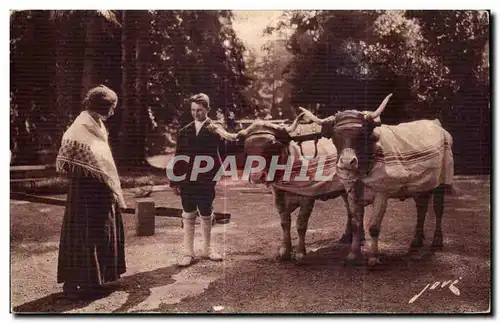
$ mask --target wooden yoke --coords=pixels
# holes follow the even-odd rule
[[[321,139],[322,138],[322,134],[318,132],[319,133],[314,133],[302,135],[291,136],[291,140],[297,142],[300,148],[301,155],[304,156],[302,144],[305,140],[306,141],[314,140],[315,148],[314,158],[316,158],[318,153],[317,145],[320,138]]]

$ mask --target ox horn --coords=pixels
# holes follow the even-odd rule
[[[318,125],[322,125],[326,123],[327,122],[333,121],[335,120],[335,116],[332,116],[322,119],[316,116],[311,112],[302,107],[299,107],[299,109],[303,112],[302,116],[303,115],[308,119],[318,124]]]
[[[261,124],[267,127],[277,130],[283,130],[287,132],[288,133],[290,133],[296,130],[299,124],[300,119],[304,116],[304,113],[301,113],[300,115],[296,117],[292,124],[287,127],[285,126],[275,124],[268,122],[262,122]],[[247,127],[248,130],[251,126],[248,129]]]
[[[299,114],[290,126],[283,128],[289,133],[290,133],[296,130],[299,124],[300,119],[302,119],[305,114],[306,113],[303,113]]]
[[[366,118],[370,118],[370,119],[374,120],[379,117],[385,108],[389,100],[393,94],[391,93],[386,97],[377,109],[377,110],[366,115]]]
[[[212,123],[206,128],[216,133],[222,137],[223,138],[227,140],[233,141],[237,141],[238,135],[239,134],[227,132],[220,124],[216,123]]]
[[[244,129],[242,129],[237,133],[237,137],[246,137],[248,134],[249,130],[253,128],[258,124],[259,124],[259,121],[254,121],[253,123],[248,126]]]

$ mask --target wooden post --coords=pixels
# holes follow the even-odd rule
[[[156,210],[154,200],[151,198],[143,198],[141,199],[137,199],[135,216],[136,214],[136,234],[139,236],[149,236],[154,235],[155,229],[155,212]]]

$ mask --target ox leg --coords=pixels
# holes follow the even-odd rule
[[[345,232],[339,241],[340,244],[351,244],[352,242],[352,214],[351,210],[349,206],[348,198],[347,194],[343,194],[342,197],[343,200],[347,211],[347,216],[346,227]]]
[[[415,231],[415,235],[413,239],[410,247],[410,251],[418,249],[423,246],[424,236],[424,225],[429,203],[430,195],[428,194],[424,194],[419,196],[413,197],[416,203],[417,213],[417,223]]]
[[[370,241],[368,245],[368,265],[373,266],[380,262],[377,256],[378,254],[378,239],[380,234],[381,228],[381,224],[386,211],[387,203],[388,199],[386,195],[381,194],[377,194],[373,202],[373,215],[371,216],[369,230]]]
[[[349,203],[347,194],[343,194],[342,197],[344,201],[347,212],[347,216],[346,227],[345,232],[338,242],[341,244],[351,244],[352,242],[353,237],[352,226],[352,220],[353,216]],[[365,241],[364,227],[363,229],[362,227],[360,239],[360,244],[363,245]],[[361,222],[362,224],[363,222],[363,218]]]
[[[304,201],[300,208],[297,218],[296,223],[297,230],[299,239],[295,256],[295,259],[300,262],[305,257],[306,253],[305,241],[305,237],[308,225],[308,222],[314,206],[315,200],[313,199],[307,199],[307,201]]]
[[[350,206],[352,214],[351,223],[352,239],[351,246],[351,250],[347,257],[347,261],[354,261],[362,253],[360,248],[361,244],[361,232],[363,229],[363,224],[364,206],[360,204],[355,203],[351,199]]]
[[[435,190],[434,195],[434,199],[433,203],[434,211],[436,219],[436,226],[433,240],[432,244],[432,248],[441,249],[443,246],[442,224],[442,220],[444,209],[444,189],[440,186]]]
[[[292,253],[291,232],[290,234],[291,228],[291,212],[284,211],[280,213],[281,224],[283,237],[282,238],[282,242],[281,246],[279,250],[279,256],[278,256],[280,260],[290,260]]]
[[[292,255],[291,231],[291,214],[296,207],[292,205],[294,202],[291,197],[284,192],[275,190],[274,193],[275,201],[275,205],[279,214],[280,218],[281,225],[282,231],[282,241],[281,245],[279,249],[278,259],[283,260],[290,260]]]

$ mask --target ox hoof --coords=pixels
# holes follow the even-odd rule
[[[439,231],[434,234],[433,241],[431,247],[434,249],[439,249],[439,250],[443,248],[443,237],[441,232]]]
[[[297,263],[301,263],[303,262],[305,257],[305,253],[300,252],[295,254],[295,260]]]
[[[443,242],[441,241],[433,241],[432,245],[431,246],[432,249],[435,250],[442,250],[443,248]]]
[[[352,262],[356,260],[358,257],[357,253],[353,252],[350,252],[347,257],[346,259],[348,262]]]
[[[282,261],[288,261],[292,259],[292,254],[291,250],[286,250],[288,249],[282,247],[279,249],[279,253],[277,258]]]
[[[344,265],[347,266],[358,266],[363,264],[360,261],[360,257],[359,259],[358,254],[354,253],[351,252],[344,260]]]
[[[410,251],[416,251],[422,247],[423,245],[423,239],[414,239],[411,244],[410,247]]]
[[[368,261],[368,265],[370,266],[374,266],[382,263],[380,261],[377,257],[369,257]]]

